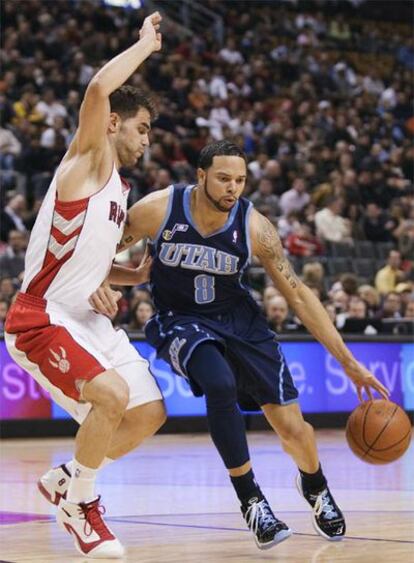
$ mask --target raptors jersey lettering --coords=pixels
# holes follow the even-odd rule
[[[22,292],[73,308],[91,309],[87,299],[99,286],[107,276],[116,253],[116,248],[121,238],[126,217],[127,200],[129,187],[121,178],[114,165],[110,178],[102,189],[88,198],[70,202],[61,202],[57,198],[56,175],[53,180],[46,195],[33,228],[25,260],[25,271]]]

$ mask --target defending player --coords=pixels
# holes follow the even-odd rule
[[[250,395],[259,405],[299,469],[297,487],[312,508],[314,524],[318,533],[329,540],[340,540],[345,534],[344,518],[329,489],[319,461],[313,429],[303,418],[297,399],[298,395],[282,351],[259,308],[240,279],[252,255],[256,255],[275,284],[307,328],[334,356],[357,387],[359,397],[363,387],[370,394],[370,386],[387,398],[387,389],[353,357],[329,319],[323,307],[314,295],[296,276],[284,254],[278,235],[270,222],[253,208],[251,202],[241,197],[246,182],[246,160],[241,150],[232,143],[221,141],[206,146],[200,154],[197,186],[171,187],[145,197],[131,208],[123,242],[126,246],[148,235],[153,241],[154,255],[151,278],[154,299],[158,312],[146,326],[147,339],[156,347],[159,356],[168,362],[175,371],[187,378],[195,395],[206,395],[207,413],[212,438],[229,472],[231,481],[240,500],[243,516],[254,534],[258,547],[264,549],[289,537],[291,530],[275,516],[254,478],[250,462],[243,419],[237,404],[237,391]],[[135,284],[138,275],[133,271],[115,265],[108,280],[118,284]],[[90,300],[101,311],[103,302],[109,312],[114,306],[113,296],[109,288],[100,288]]]
[[[149,99],[134,88],[122,85],[145,59],[161,48],[160,16],[157,12],[145,19],[138,42],[106,64],[89,83],[81,108],[77,133],[58,169],[45,198],[32,233],[26,257],[25,274],[22,289],[8,315],[6,325],[6,343],[11,356],[48,391],[56,402],[68,411],[81,425],[76,437],[75,455],[72,462],[50,471],[39,480],[39,488],[49,501],[58,504],[57,519],[59,525],[73,535],[78,550],[91,558],[122,557],[124,549],[102,519],[103,510],[94,490],[94,482],[99,468],[136,447],[144,438],[153,434],[166,419],[161,394],[145,360],[140,357],[122,330],[115,331],[107,317],[94,313],[87,299],[109,272],[125,223],[128,188],[117,172],[121,166],[133,166],[149,143],[150,120],[153,116],[153,108]],[[138,269],[137,277],[145,282],[149,272],[149,260]]]

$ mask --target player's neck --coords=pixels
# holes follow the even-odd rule
[[[191,215],[199,230],[204,234],[208,234],[208,233],[216,230],[224,225],[228,219],[229,213],[223,212],[216,209],[203,192],[197,186],[192,190],[190,203]]]

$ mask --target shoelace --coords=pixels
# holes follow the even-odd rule
[[[99,536],[101,536],[108,532],[107,528],[102,518],[102,516],[106,511],[104,506],[99,504],[100,496],[97,500],[90,504],[80,504],[82,512],[85,518],[84,528],[84,532],[86,536],[90,536],[94,530]]]
[[[275,519],[270,509],[265,500],[252,504],[247,510],[245,516],[247,522],[250,528],[256,535],[260,524],[264,524],[266,528],[275,522]]]
[[[328,491],[327,489],[323,490],[316,498],[314,508],[316,516],[320,516],[323,512],[326,519],[331,520],[338,517],[338,514],[333,505]]]

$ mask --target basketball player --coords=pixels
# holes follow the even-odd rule
[[[259,548],[266,549],[290,536],[292,530],[275,517],[256,481],[251,467],[243,419],[237,404],[238,391],[253,398],[261,407],[268,421],[280,437],[283,447],[298,466],[297,488],[312,508],[313,523],[318,533],[328,540],[341,540],[345,533],[345,520],[330,491],[319,461],[313,428],[303,419],[298,402],[298,395],[282,351],[259,308],[242,282],[242,276],[252,256],[256,255],[277,287],[306,327],[338,361],[357,388],[359,398],[363,387],[371,396],[371,387],[387,398],[388,390],[351,355],[318,299],[297,277],[286,258],[278,236],[272,224],[241,196],[246,182],[246,160],[242,151],[229,141],[219,141],[206,146],[200,154],[197,186],[173,187],[146,196],[131,208],[122,243],[128,245],[144,237],[152,238],[154,256],[151,275],[153,295],[158,312],[146,325],[147,340],[157,349],[158,355],[169,363],[174,371],[187,379],[195,395],[205,395],[211,436],[229,472],[231,481],[241,503],[241,510]],[[135,284],[140,272],[114,265],[108,280],[118,284]],[[113,295],[108,287],[101,287],[91,298],[92,305],[100,310],[104,302],[107,311],[114,307]]]
[[[49,501],[57,505],[57,522],[71,534],[80,553],[95,558],[123,557],[124,549],[101,517],[104,511],[94,490],[94,483],[99,468],[134,448],[163,424],[165,415],[161,394],[145,360],[139,356],[123,331],[115,331],[107,317],[95,314],[88,302],[88,296],[107,277],[125,224],[128,187],[117,171],[122,166],[134,166],[147,145],[153,108],[150,100],[134,88],[122,85],[151,53],[161,49],[160,16],[157,12],[145,19],[138,42],[106,64],[89,83],[80,111],[79,128],[51,183],[34,226],[27,253],[22,291],[8,314],[6,325],[6,343],[11,356],[47,390],[55,401],[69,412],[81,425],[76,437],[75,455],[72,462],[50,471],[39,480],[39,488]],[[149,274],[149,260],[140,266],[137,277],[144,282]]]

